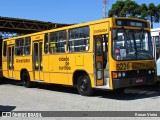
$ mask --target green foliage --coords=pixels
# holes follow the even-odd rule
[[[154,3],[150,3],[148,6],[144,3],[141,5],[137,4],[135,1],[131,0],[125,0],[121,1],[117,0],[115,4],[113,4],[111,10],[109,10],[108,15],[110,17],[135,17],[144,19],[149,20],[150,20],[152,29],[153,27],[153,23],[158,22],[160,22],[160,4],[156,6],[155,7]]]
[[[148,8],[146,4],[144,2],[140,7],[140,17],[144,19],[145,19],[145,18],[148,14],[147,10],[148,12]]]
[[[123,11],[126,13],[123,13],[127,15],[125,16],[136,16],[138,13],[139,6],[135,1],[127,0],[124,2],[124,6],[122,10]]]
[[[112,9],[110,11],[109,9],[108,16],[110,17],[114,16],[119,17],[119,13],[120,13],[124,6],[124,2],[122,1],[117,1],[116,3],[112,5]]]

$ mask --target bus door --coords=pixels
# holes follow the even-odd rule
[[[8,76],[9,78],[13,78],[14,76],[14,72],[13,74],[14,68],[14,45],[9,46],[7,47],[8,51],[7,49],[8,53],[7,51],[8,56],[7,54],[7,60],[8,72]]]
[[[37,41],[33,43],[33,62],[34,74],[35,80],[43,80],[43,72],[42,57],[42,41]]]
[[[98,86],[102,86],[104,83],[104,77],[103,62],[103,40],[102,35],[97,35],[99,36],[94,36],[94,44],[95,48],[94,46],[95,50],[95,67],[96,77],[95,75],[96,79],[96,85]]]

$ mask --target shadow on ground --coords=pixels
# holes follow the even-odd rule
[[[100,91],[102,92],[98,91],[95,94],[95,96],[97,96],[103,98],[111,99],[124,100],[131,100],[142,99],[147,98],[156,99],[160,98],[160,87],[153,85],[151,86],[140,86],[128,88],[125,89],[123,93],[121,92],[115,91],[117,92],[109,91],[110,92]]]
[[[149,86],[140,86],[128,88],[127,87],[123,93],[118,91],[115,92],[111,91],[99,90],[95,90],[95,92],[93,96],[90,97],[96,97],[109,99],[126,100],[131,100],[147,98],[156,99],[160,98],[160,84],[159,86],[155,85],[151,85]],[[77,94],[77,95],[79,94],[76,88],[72,87],[65,86],[61,85],[45,84],[39,84],[35,86],[37,87],[35,88],[42,89],[52,91],[60,92],[62,93]],[[0,82],[1,85],[6,84],[17,85],[21,85],[21,83],[13,80],[3,79],[1,79]]]

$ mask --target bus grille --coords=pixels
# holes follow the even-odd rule
[[[146,64],[144,63],[133,63],[132,65],[132,69],[135,70],[142,69],[146,69]]]
[[[134,70],[128,71],[126,72],[126,76],[127,78],[134,77],[148,76],[149,74],[148,73],[148,69],[143,69],[141,70]]]
[[[145,69],[149,69],[153,68],[153,64],[149,62],[147,63],[132,63],[132,69],[134,70]]]

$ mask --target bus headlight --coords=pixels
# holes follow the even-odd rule
[[[125,78],[126,76],[126,72],[112,72],[112,77],[115,78]]]
[[[150,71],[149,69],[148,74],[151,74],[151,70]]]
[[[119,79],[122,75],[121,73],[118,73],[118,74]]]
[[[122,77],[125,77],[126,75],[126,73],[124,71],[122,74]]]

